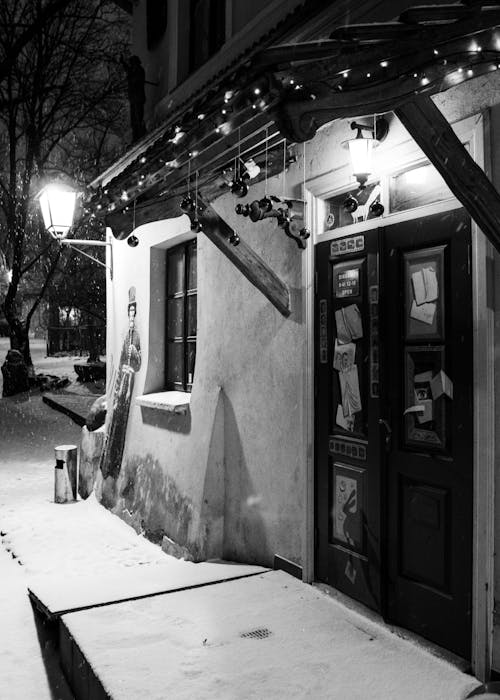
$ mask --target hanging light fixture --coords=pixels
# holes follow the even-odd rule
[[[62,240],[67,236],[70,229],[73,224],[77,193],[70,187],[61,183],[46,185],[37,196],[39,202],[46,230],[57,240]]]
[[[110,241],[106,241],[82,239],[71,239],[65,240],[73,224],[77,197],[78,193],[68,185],[61,183],[51,183],[42,189],[37,197],[46,229],[59,244],[70,248],[109,270],[111,279],[113,278],[112,255],[110,255],[110,266],[74,245],[108,247],[112,250]]]
[[[388,132],[388,124],[386,119],[382,117],[375,118],[372,125],[361,124],[356,122],[351,122],[351,129],[357,130],[357,134],[355,138],[347,140],[344,145],[348,147],[351,161],[352,171],[362,189],[366,186],[366,182],[373,171],[373,166],[372,162],[373,150],[379,143],[384,140]],[[367,131],[372,134],[367,137],[363,136],[363,131]]]

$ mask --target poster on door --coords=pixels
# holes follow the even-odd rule
[[[334,483],[333,524],[333,535],[335,539],[355,548],[359,548],[361,544],[362,525],[361,502],[361,495],[359,492],[359,479],[355,476],[349,476],[342,472],[336,469]]]

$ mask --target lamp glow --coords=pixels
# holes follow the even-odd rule
[[[46,230],[56,239],[62,239],[66,237],[73,223],[76,201],[76,192],[67,186],[59,184],[51,184],[42,189],[38,196],[38,198]]]
[[[359,182],[361,187],[364,187],[367,180],[372,171],[372,158],[374,145],[378,142],[373,138],[364,138],[361,133],[361,130],[358,130],[358,135],[353,139],[348,140],[348,144],[353,174]]]
[[[374,117],[373,124],[369,125],[355,122],[351,122],[351,129],[357,129],[357,133],[356,137],[343,142],[343,146],[349,149],[352,171],[362,190],[366,185],[366,181],[373,171],[372,159],[373,155],[373,149],[378,146],[380,142],[384,140],[387,135],[389,128],[387,120],[384,117]],[[365,138],[362,132],[365,130],[370,132],[370,136]]]

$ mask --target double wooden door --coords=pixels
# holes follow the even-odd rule
[[[470,259],[470,220],[463,210],[456,210],[318,244],[316,248],[317,293],[316,323],[316,577],[380,612],[386,619],[414,631],[466,658],[470,657],[471,631],[472,541],[472,325]]]

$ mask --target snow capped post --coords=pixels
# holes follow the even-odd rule
[[[77,490],[77,447],[74,445],[61,445],[55,448],[55,457],[56,461],[55,470],[55,497],[54,499],[56,503],[66,503],[76,500]]]

